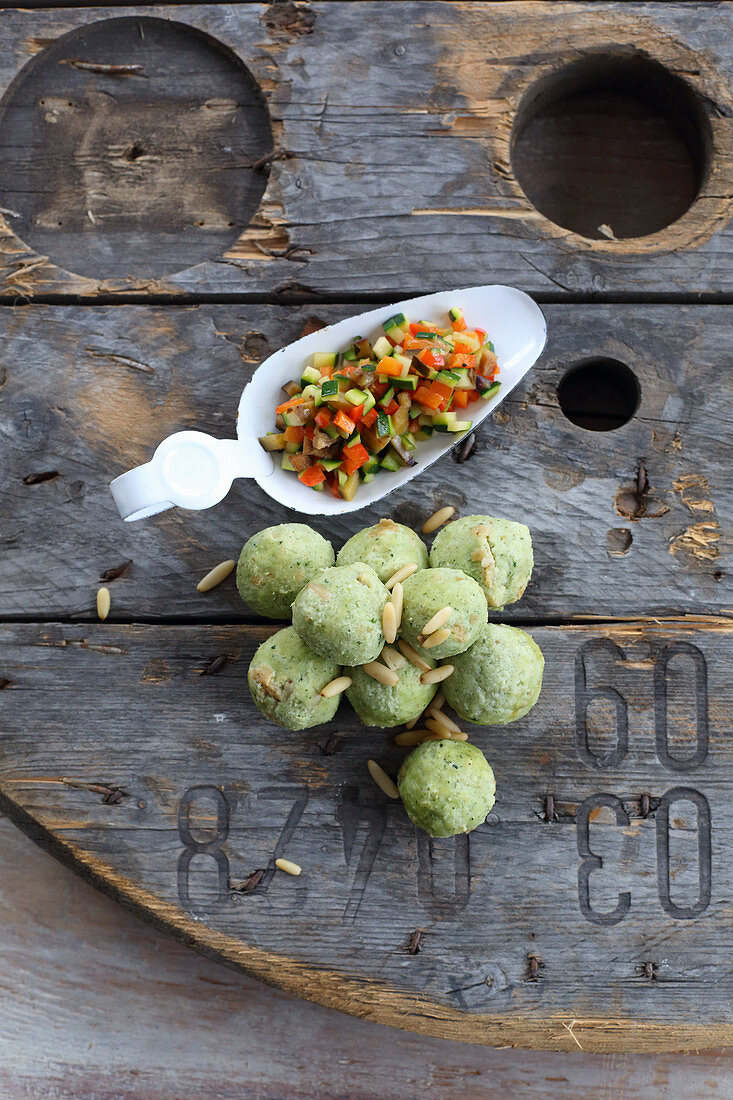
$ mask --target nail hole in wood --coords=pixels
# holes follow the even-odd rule
[[[535,208],[555,224],[592,239],[626,239],[654,234],[679,219],[694,202],[708,173],[711,147],[710,126],[697,93],[685,81],[654,60],[637,53],[593,53],[541,79],[528,93],[517,115],[512,138],[512,165],[518,182]]]
[[[566,371],[558,387],[558,400],[564,416],[573,423],[587,430],[602,432],[616,430],[630,421],[639,407],[641,392],[637,378],[630,368],[618,360],[598,357],[573,365]]]

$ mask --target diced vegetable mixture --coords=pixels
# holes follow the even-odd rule
[[[285,398],[276,409],[276,430],[259,439],[265,450],[282,452],[281,467],[296,474],[302,483],[318,491],[328,490],[338,499],[352,500],[360,484],[371,482],[380,470],[394,471],[416,464],[412,452],[435,432],[464,433],[473,426],[466,409],[479,398],[490,400],[499,389],[497,357],[486,333],[478,328],[469,331],[461,309],[452,308],[445,327],[424,321],[413,323],[400,313],[385,321],[383,333],[373,342],[357,337],[345,351],[316,353],[300,378],[283,387]]]

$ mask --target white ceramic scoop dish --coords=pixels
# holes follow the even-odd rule
[[[235,477],[252,477],[265,492],[284,506],[308,515],[334,515],[352,512],[374,503],[409,482],[458,443],[464,436],[436,432],[412,453],[417,465],[394,472],[381,471],[371,483],[360,485],[353,501],[337,500],[328,492],[317,492],[301,483],[293,472],[283,471],[259,444],[258,437],[274,429],[275,407],[283,401],[282,386],[299,376],[312,353],[342,350],[357,336],[375,339],[384,321],[401,311],[412,321],[424,320],[445,324],[448,309],[456,305],[464,311],[469,328],[482,327],[493,342],[498,359],[501,388],[493,400],[474,402],[466,411],[475,428],[500,404],[538,359],[546,341],[546,322],[538,306],[524,293],[508,286],[492,285],[436,293],[377,308],[314,332],[275,352],[258,367],[240,397],[237,422],[237,440],[219,440],[197,431],[181,431],[162,441],[149,462],[116,478],[110,487],[121,516],[127,521],[148,517],[173,506],[196,510],[210,507],[225,498]]]

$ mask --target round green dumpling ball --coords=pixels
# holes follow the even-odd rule
[[[339,552],[337,558],[337,565],[351,564],[357,561],[363,561],[373,568],[383,583],[389,580],[391,576],[404,566],[414,564],[421,570],[428,567],[428,551],[422,540],[412,529],[383,517],[376,525],[359,531],[346,542]]]
[[[385,642],[382,626],[382,613],[390,594],[370,566],[361,561],[345,566],[336,566],[319,571],[298,594],[292,605],[293,626],[305,643],[316,652],[342,665],[359,665],[373,661],[379,656]]]
[[[446,837],[471,831],[484,822],[495,802],[495,780],[493,771],[482,752],[472,743],[444,740],[424,742],[412,751],[402,764],[398,775],[397,784],[406,812],[413,822],[433,837]]]
[[[391,727],[408,722],[420,715],[431,702],[437,690],[437,684],[424,685],[419,681],[423,671],[406,661],[396,672],[400,682],[394,687],[379,682],[358,667],[344,669],[344,673],[352,677],[352,684],[346,692],[349,701],[364,724],[368,726]]]
[[[435,538],[430,553],[430,564],[435,567],[449,566],[463,570],[483,587],[489,608],[499,609],[520,599],[528,584],[533,568],[533,553],[530,531],[526,525],[505,519],[488,516],[475,515],[462,518],[446,525]]]
[[[463,652],[477,639],[488,617],[488,610],[484,593],[477,582],[459,569],[437,568],[416,572],[403,583],[404,599],[401,627],[401,634],[421,655],[440,660]],[[437,632],[423,638],[422,630],[436,614],[448,605],[452,610],[450,616],[439,629],[449,631],[449,635],[438,644],[425,649],[422,644]]]
[[[519,719],[528,713],[538,700],[541,688],[544,665],[543,653],[528,633],[518,628],[494,623],[486,623],[479,638],[469,650],[457,656],[453,662],[454,672],[442,685],[447,701],[462,719],[484,725],[504,725]]]
[[[254,535],[245,543],[240,555],[236,573],[237,587],[242,598],[257,613],[274,619],[290,619],[292,603],[298,593],[318,570],[334,565],[334,552],[330,543],[317,532],[304,524],[290,523],[265,528]]]
[[[306,646],[291,626],[280,630],[260,645],[256,651],[248,670],[248,683],[254,703],[263,714],[284,728],[294,730],[303,729],[329,721],[335,716],[340,697],[324,698],[319,694],[323,688],[340,674],[341,670],[338,664],[315,653]]]

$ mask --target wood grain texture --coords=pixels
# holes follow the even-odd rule
[[[174,274],[161,274],[156,233],[165,229],[167,213],[159,210],[151,233],[152,210],[160,209],[174,119],[187,115],[193,148],[211,148],[205,132],[211,115],[173,86],[151,105],[158,118],[142,158],[127,160],[119,152],[137,143],[134,111],[126,124],[117,107],[120,78],[76,71],[71,98],[53,108],[69,140],[54,143],[39,95],[43,51],[61,36],[110,16],[106,8],[3,10],[0,15],[4,49],[0,64],[0,89],[13,88],[13,109],[25,112],[35,135],[28,150],[34,179],[76,179],[46,229],[48,260],[23,243],[25,224],[50,209],[42,188],[23,198],[0,239],[0,293],[6,296],[138,294],[394,295],[484,281],[506,282],[539,293],[731,293],[730,217],[733,192],[731,164],[731,6],[716,5],[714,18],[701,18],[698,6],[686,4],[538,3],[345,3],[146,6],[114,9],[115,18],[172,20],[206,33],[245,62],[267,101],[277,151],[260,208],[232,246],[230,218],[221,219],[221,256],[201,262],[199,245],[192,245],[190,263]],[[511,162],[512,128],[523,103],[568,63],[584,56],[648,56],[687,83],[697,97],[702,142],[712,150],[699,195],[692,207],[668,228],[634,240],[589,240],[551,223],[530,205],[515,178]],[[109,274],[109,254],[95,276],[87,274],[95,254],[103,250],[105,221],[119,216],[115,189],[99,185],[111,174],[127,196],[126,219],[141,251],[137,267]],[[187,186],[170,225],[188,216],[186,234],[173,243],[178,256],[186,238],[218,232],[205,197],[207,172]],[[83,128],[66,125],[77,91],[96,140],[79,145]],[[63,269],[73,262],[64,224],[76,224],[82,214],[77,249],[81,276]],[[11,156],[12,130],[0,122],[0,142]],[[253,161],[244,157],[242,181],[248,180]],[[14,211],[11,191],[0,202]],[[32,78],[22,69],[32,60]]]
[[[612,306],[546,306],[550,342],[539,364],[480,431],[474,455],[461,467],[449,456],[377,507],[319,526],[337,545],[384,513],[417,527],[438,507],[449,502],[466,514],[487,512],[521,519],[530,525],[535,545],[536,573],[523,600],[505,611],[512,620],[709,613],[729,606],[731,468],[729,460],[733,399],[727,367],[732,307]],[[0,569],[0,605],[3,617],[95,617],[95,590],[104,572],[131,561],[125,574],[110,584],[113,619],[245,619],[251,614],[237,596],[233,580],[202,597],[194,583],[217,561],[236,556],[246,538],[263,526],[295,518],[250,482],[239,482],[219,507],[199,514],[173,511],[141,524],[121,524],[107,487],[113,476],[148,459],[159,441],[174,430],[197,427],[223,438],[232,433],[240,390],[262,357],[299,336],[309,315],[328,322],[357,311],[352,305],[287,308],[259,305],[186,308],[97,307],[71,311],[59,306],[0,311],[2,337],[0,407],[5,456]],[[591,432],[570,423],[558,408],[557,385],[568,367],[596,354],[621,359],[634,371],[643,392],[637,416],[615,432]],[[708,547],[693,540],[700,524],[710,524]]]
[[[367,779],[365,759],[374,757],[394,774],[403,755],[384,731],[364,730],[344,704],[332,727],[290,734],[269,725],[254,711],[243,682],[246,666],[265,630],[250,627],[9,625],[0,629],[3,722],[0,763],[2,804],[18,823],[91,880],[193,946],[299,995],[358,1015],[440,1036],[503,1045],[606,1051],[693,1048],[730,1042],[728,878],[730,751],[727,735],[731,625],[711,620],[708,625],[635,623],[534,629],[547,661],[544,691],[534,712],[509,728],[473,731],[497,770],[499,799],[486,824],[467,838],[430,842]],[[296,880],[273,871],[273,859],[281,854],[301,863],[305,873]],[[218,652],[233,658],[215,677],[200,677],[201,668]],[[406,948],[415,929],[424,930],[422,952],[411,956]],[[341,738],[336,754],[324,755],[324,744],[334,728]],[[241,886],[258,867],[265,879],[249,894]]]
[[[61,1100],[70,1096],[93,1100],[251,1100],[277,1100],[318,1096],[320,1100],[401,1100],[418,1095],[433,1100],[454,1100],[457,1090],[468,1100],[500,1095],[537,1100],[555,1100],[560,1089],[565,1100],[579,1100],[596,1091],[635,1100],[727,1100],[733,1087],[733,1052],[707,1051],[703,1054],[611,1055],[494,1050],[389,1029],[296,999],[200,957],[120,908],[33,845],[6,820],[0,823],[0,950],[5,961],[3,1025],[0,1031],[0,1087],[8,1100]]]

